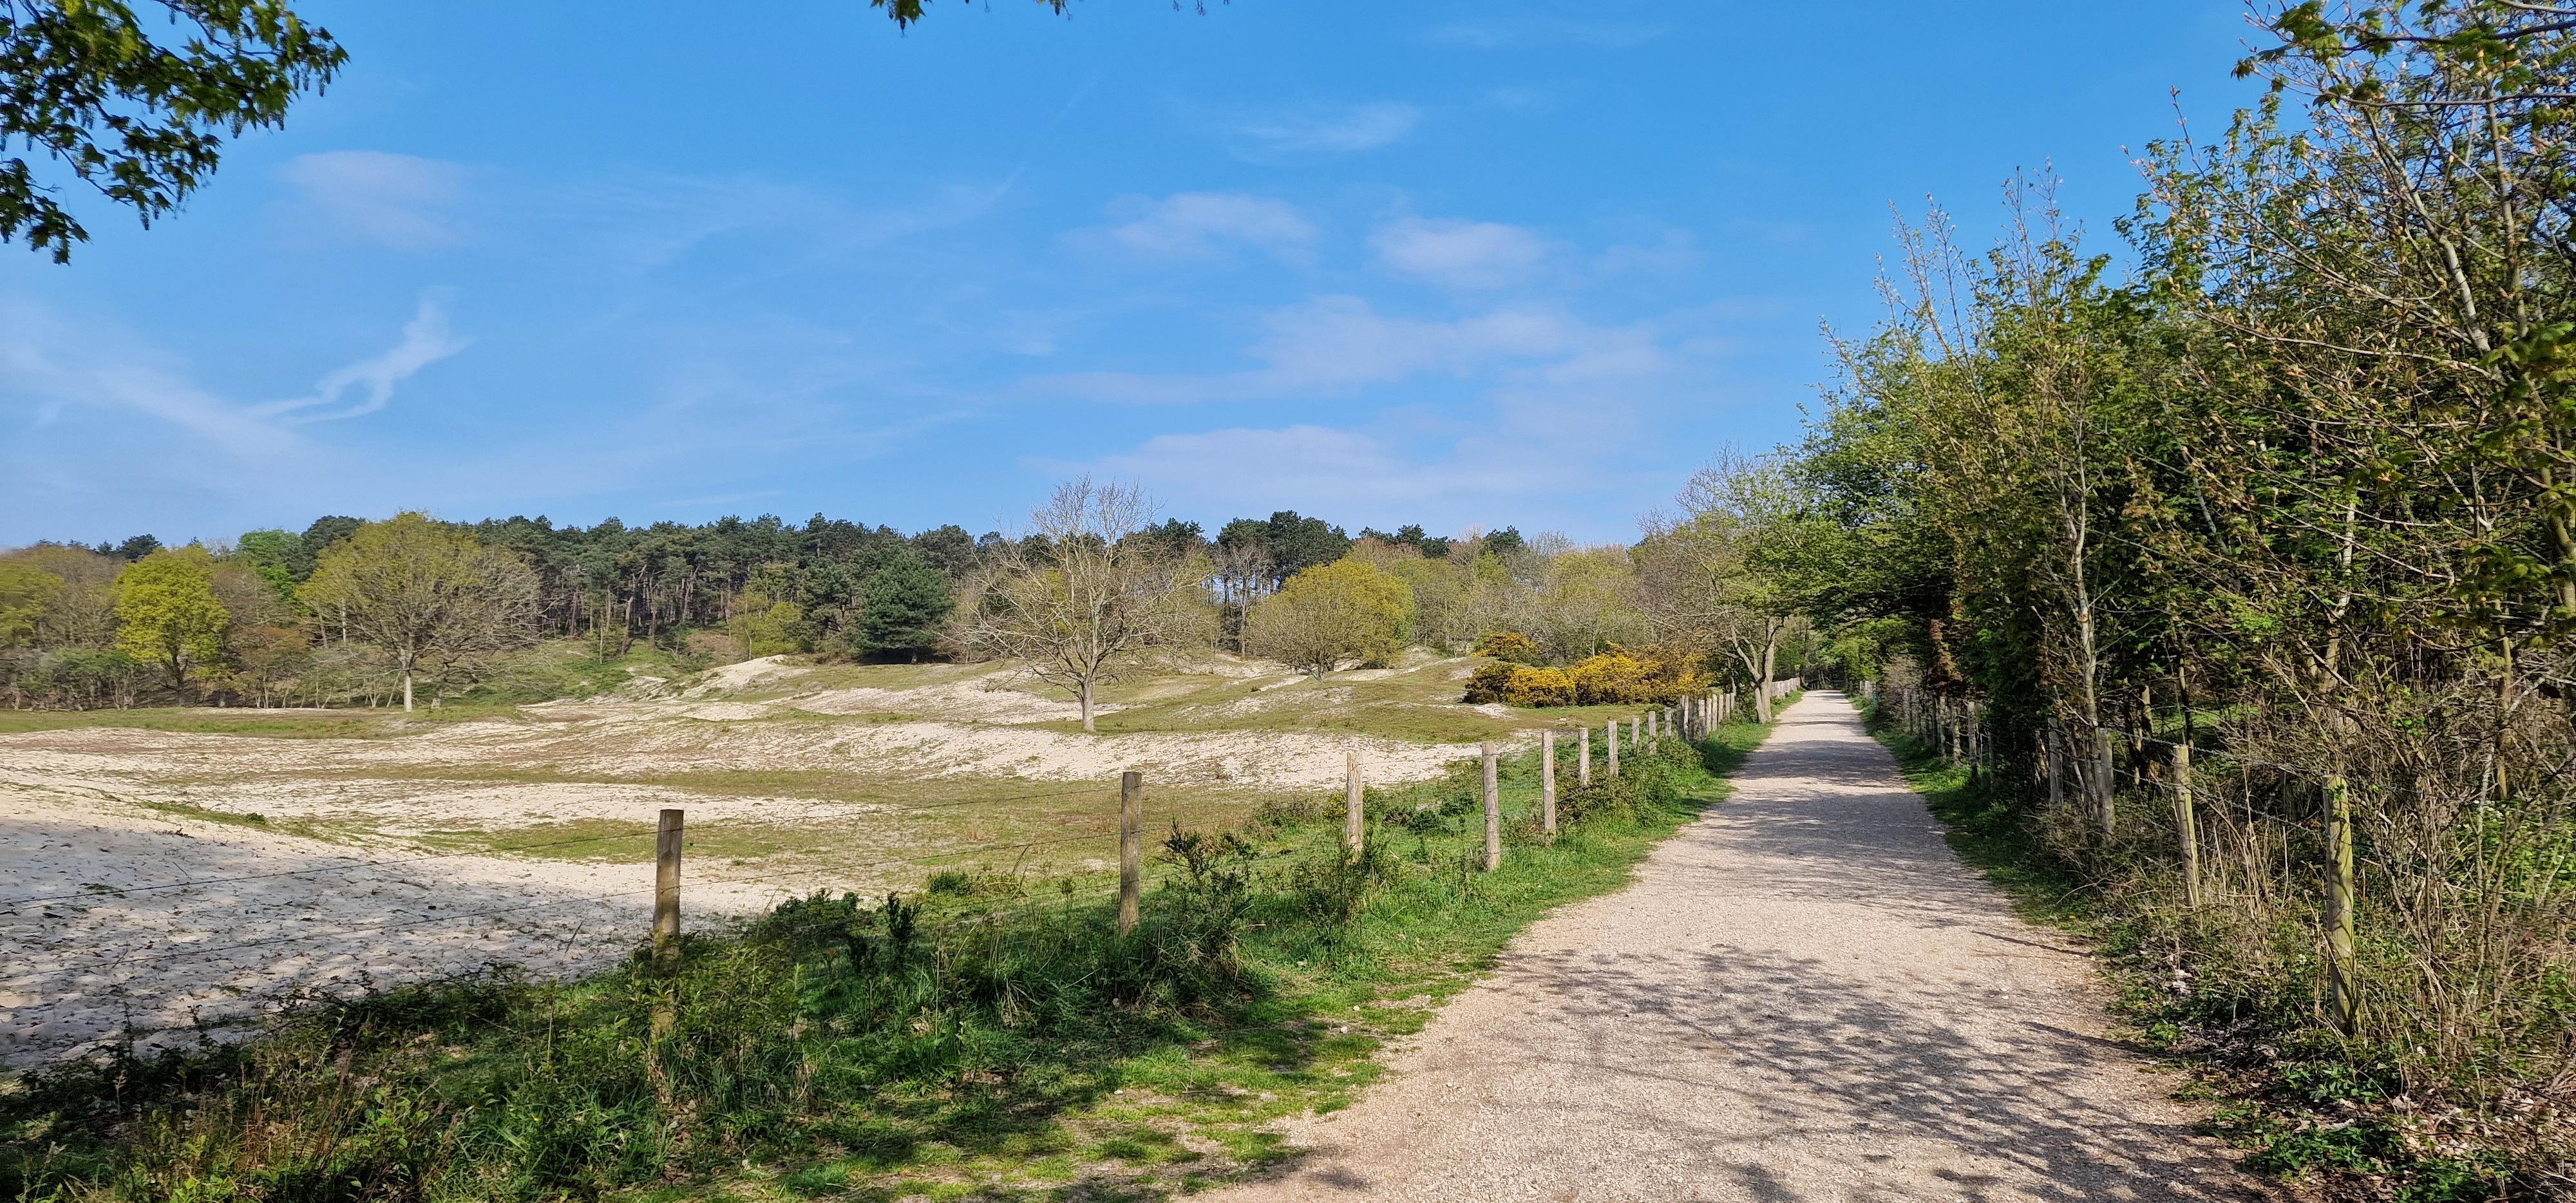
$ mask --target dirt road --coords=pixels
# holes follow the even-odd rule
[[[1840,694],[1810,693],[1739,773],[1735,798],[1658,849],[1627,890],[1566,909],[1523,934],[1488,981],[1457,998],[1395,1062],[1398,1076],[1346,1112],[1301,1124],[1289,1136],[1307,1153],[1280,1176],[1213,1195],[1224,1200],[1408,1199],[1747,1200],[1763,1203],[2246,1199],[2269,1197],[2210,1141],[2189,1134],[2190,1113],[2167,1097],[2176,1084],[2105,1034],[2101,999],[2085,958],[2052,933],[2026,924],[1941,842],[1938,825]]]

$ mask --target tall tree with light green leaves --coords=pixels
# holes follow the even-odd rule
[[[47,612],[58,604],[65,587],[64,579],[31,564],[0,560],[0,649],[22,647],[34,643],[41,622]]]
[[[381,522],[370,522],[322,554],[315,574],[300,593],[311,606],[330,609],[352,638],[386,652],[402,677],[404,710],[415,709],[415,677],[426,667],[449,665],[464,657],[522,643],[534,637],[535,578],[513,553],[481,544],[470,531],[437,522],[415,510]]]
[[[114,596],[118,649],[161,670],[175,689],[184,692],[191,670],[220,656],[223,638],[232,618],[217,596],[213,581],[214,560],[204,548],[195,545],[156,551],[135,562],[116,577]]]

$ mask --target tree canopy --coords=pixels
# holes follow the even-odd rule
[[[184,203],[216,170],[225,140],[252,128],[281,126],[292,101],[327,85],[346,60],[346,52],[325,29],[308,24],[283,0],[167,0],[155,5],[164,21],[146,21],[124,0],[6,0],[0,3],[0,143],[39,151],[44,171],[24,157],[0,158],[0,241],[15,239],[61,263],[89,236],[85,225],[59,201],[46,173],[59,173],[134,213],[146,225]]]

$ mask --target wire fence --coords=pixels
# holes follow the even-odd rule
[[[2479,988],[2493,992],[2561,928],[2561,883],[2576,866],[2563,764],[2535,774],[2508,796],[2490,767],[2427,783],[2358,757],[2344,765],[2299,764],[2252,753],[2238,739],[2261,743],[2261,716],[2215,716],[2138,707],[2133,726],[2088,721],[2062,712],[2044,715],[2027,748],[2000,748],[1988,704],[1915,687],[1871,685],[1863,692],[1883,720],[1994,787],[2037,801],[2041,832],[2073,861],[2151,868],[2201,930],[2233,926],[2235,972],[2273,976],[2310,992],[2320,1017],[2345,1034],[2410,1025],[2427,991],[2447,997],[2475,993],[2439,976],[2476,962]],[[2301,932],[2287,947],[2267,933]]]
[[[460,970],[457,937],[561,942],[570,971],[676,935],[682,863],[695,840],[725,826],[690,830],[669,812],[666,824],[433,852],[348,857],[292,868],[113,884],[0,898],[0,913],[21,912],[16,926],[86,926],[85,946],[68,951],[25,940],[8,983],[20,996],[91,997],[130,1012],[112,1033],[93,1022],[67,1039],[0,1044],[12,1059],[53,1057],[102,1044],[209,1029],[193,1011],[186,1024],[145,1025],[129,1014],[137,1005],[150,1010],[155,988],[176,994],[208,984],[231,993],[240,977],[283,978],[283,994],[305,993],[298,959],[355,962],[364,986],[378,967],[427,960]],[[1169,887],[1182,871],[1145,855],[1166,828],[1207,829],[1250,814],[1247,801],[1186,796],[1144,805],[1141,780],[1131,773],[1124,785],[1109,782],[878,809],[889,818],[975,808],[1015,820],[1079,824],[1082,829],[1000,842],[987,839],[893,855],[826,857],[795,849],[796,864],[690,874],[690,894],[715,897],[715,911],[744,916],[817,891],[855,894],[919,889],[922,875],[972,862],[1010,881],[1000,897],[939,918],[925,933],[1007,928],[1020,919],[1054,910],[1065,921],[1114,904],[1130,915],[1141,892]],[[426,901],[476,884],[403,880],[460,860],[545,854],[657,836],[655,883],[561,893],[478,906]],[[1612,746],[1643,749],[1664,738],[1702,739],[1751,700],[1732,691],[1701,695],[1597,726],[1558,730],[1566,742],[1551,741],[1548,795],[1598,748],[1604,773],[1616,772]],[[319,900],[374,906],[374,892],[393,884],[418,889],[429,912],[354,923],[313,922]],[[119,916],[56,915],[41,908],[70,903],[117,907],[138,927],[104,936],[95,929]],[[223,886],[296,887],[292,896],[266,901],[223,896]],[[1345,798],[1356,814],[1366,797],[1356,753]],[[244,996],[222,1009],[259,1011],[281,1000]],[[646,898],[653,899],[655,923],[638,922]],[[339,899],[329,891],[359,889],[369,895]],[[1097,808],[1067,806],[1082,797],[1099,799]],[[1062,852],[1091,849],[1068,867]],[[311,923],[300,931],[272,931],[284,923]],[[1027,885],[1033,868],[1054,881]],[[118,934],[142,947],[116,948]],[[199,986],[155,985],[156,977]],[[1032,805],[1063,813],[1028,814]]]

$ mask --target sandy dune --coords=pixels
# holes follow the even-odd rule
[[[403,981],[505,961],[545,974],[595,967],[624,956],[649,923],[651,867],[639,851],[585,864],[574,846],[524,856],[459,853],[475,840],[544,841],[551,830],[579,836],[648,832],[660,807],[685,808],[693,834],[757,831],[764,843],[690,861],[687,906],[693,915],[751,912],[791,891],[907,886],[929,870],[904,858],[1103,830],[1119,772],[1139,768],[1149,777],[1149,815],[1189,815],[1195,795],[1224,799],[1329,789],[1341,781],[1346,751],[1361,750],[1373,782],[1432,776],[1473,748],[1294,730],[1086,734],[1025,724],[1062,723],[1066,705],[1008,688],[1008,674],[983,673],[916,688],[799,688],[804,670],[772,660],[725,667],[674,689],[524,708],[516,718],[442,724],[387,738],[298,738],[87,726],[0,734],[0,943],[0,1065],[25,1065],[88,1046],[121,1030],[237,1025],[298,991]],[[947,800],[958,791],[1018,808],[1005,822],[982,823],[967,809],[935,833],[906,817],[915,793]],[[1100,867],[1090,847],[1073,838],[1070,867]],[[763,788],[802,773],[806,790]]]

